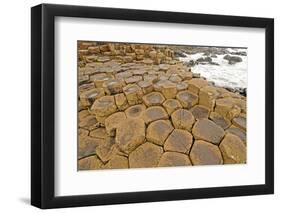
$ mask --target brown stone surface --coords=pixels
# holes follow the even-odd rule
[[[173,124],[175,128],[180,129],[184,129],[190,131],[191,131],[193,125],[195,121],[195,119],[191,112],[185,109],[179,109],[172,113],[171,118]]]
[[[193,106],[197,104],[198,102],[198,96],[188,91],[184,90],[185,91],[180,91],[176,96],[176,97],[180,102],[183,107],[189,109]]]
[[[120,169],[129,168],[128,158],[124,156],[116,155],[112,157],[111,160],[110,159],[103,168],[106,169]]]
[[[125,110],[126,116],[129,118],[142,118],[144,111],[145,113],[146,107],[144,104],[137,104],[139,105],[134,105],[130,107]]]
[[[246,146],[238,136],[228,133],[221,142],[219,147],[222,153],[223,159],[224,159],[224,163],[228,164],[241,163],[246,163]]]
[[[149,106],[153,106],[160,105],[165,101],[165,99],[161,93],[157,92],[151,92],[151,93],[144,95],[142,99],[143,99],[144,104],[149,107]]]
[[[159,163],[158,162],[158,167],[166,167],[183,166],[190,166],[192,165],[188,156],[184,154],[175,152],[165,152],[161,157]]]
[[[226,118],[215,112],[211,112],[210,115],[210,119],[218,125],[224,129],[227,129],[231,124],[231,122]]]
[[[98,146],[104,143],[104,139],[88,137],[81,137],[83,138],[79,138],[78,153],[78,159],[91,155],[96,154],[96,150],[97,146]]]
[[[92,88],[94,89],[87,90],[81,93],[80,96],[80,100],[82,105],[85,106],[91,106],[95,100],[105,95],[104,90],[101,88]]]
[[[147,108],[143,114],[143,119],[147,125],[148,124],[154,121],[162,119],[168,119],[169,117],[167,113],[163,107],[158,106],[155,106]]]
[[[118,153],[120,153],[120,152],[116,144],[115,143],[115,139],[116,138],[107,136],[103,143],[96,147],[96,153],[99,158],[100,159],[101,159],[103,163],[105,163],[107,162],[114,156]]]
[[[91,110],[94,114],[102,117],[104,116],[108,116],[113,113],[117,110],[117,108],[115,104],[115,101],[114,96],[103,96],[95,101],[91,108]]]
[[[78,170],[135,168],[165,166],[180,166],[231,163],[246,163],[246,139],[247,97],[243,96],[229,88],[217,87],[213,82],[209,82],[197,73],[193,73],[193,68],[182,62],[174,52],[184,51],[183,47],[163,45],[78,41],[78,87],[79,91],[78,104]],[[189,51],[193,52],[193,46]]]
[[[207,86],[208,84],[208,82],[206,80],[198,78],[193,78],[195,79],[191,79],[189,82],[189,85],[188,90],[195,94],[199,94],[200,89],[203,87]]]
[[[181,109],[182,107],[179,101],[175,99],[167,99],[163,104],[164,107],[170,116],[175,110]]]
[[[138,85],[142,90],[144,94],[145,94],[149,93],[153,91],[153,85],[151,81],[147,80],[142,80],[144,81],[140,81],[139,80]]]
[[[175,83],[171,83],[173,82],[165,84],[162,86],[162,90],[161,91],[167,100],[168,99],[175,98],[177,93],[177,84]]]
[[[119,123],[119,124],[116,129],[116,142],[119,146],[121,150],[127,153],[131,152],[133,150],[138,146],[144,142],[145,138],[145,124],[143,120],[139,119],[128,118]]]
[[[190,158],[194,166],[195,165],[208,165],[223,164],[223,159],[220,151],[218,147],[218,146],[212,144],[208,142],[201,140],[196,140],[193,145],[190,154]]]
[[[92,155],[94,156],[91,156],[78,160],[78,170],[86,170],[101,169],[103,165],[103,164],[98,158],[96,155]]]
[[[120,93],[122,93],[123,89],[123,85],[122,81],[116,79],[112,79],[110,80],[109,80],[103,83],[103,87],[106,94],[108,95],[112,95]]]
[[[107,134],[111,136],[115,136],[115,133],[116,129],[120,122],[124,121],[126,118],[126,114],[123,112],[117,112],[113,114],[112,114],[108,117],[105,119],[105,126]]]
[[[129,164],[130,168],[142,168],[157,167],[158,163],[163,152],[163,149],[159,146],[156,145],[152,143],[146,142],[137,148],[132,152],[130,153],[129,158]]]
[[[146,139],[149,141],[159,145],[163,145],[165,141],[168,136],[173,130],[174,129],[169,120],[160,120],[152,122],[149,126],[148,125]]]
[[[99,128],[92,130],[89,135],[91,137],[103,139],[105,139],[106,135],[106,131],[104,127],[99,127]]]
[[[206,86],[202,88],[201,87],[199,94],[199,104],[208,107],[212,111],[215,105],[216,99],[220,94],[217,90],[217,88],[212,86]]]
[[[246,119],[247,118],[241,117],[237,117],[233,119],[232,122],[234,125],[243,130],[246,131],[247,126]]]
[[[193,135],[195,139],[199,139],[207,141],[215,144],[219,144],[224,135],[225,134],[223,129],[210,120],[206,119],[199,119],[194,125],[192,131]]]
[[[98,125],[98,122],[96,118],[92,115],[87,115],[89,116],[86,116],[82,119],[81,119],[79,123],[79,127],[80,127],[90,130],[96,129]]]
[[[125,96],[124,93],[119,93],[121,94],[117,94],[114,96],[116,105],[119,110],[126,110],[124,109],[128,108],[129,105]]]
[[[85,137],[89,135],[89,130],[83,129],[84,128],[79,128],[78,131],[79,138],[82,137],[80,138]]]
[[[130,84],[126,86],[123,89],[124,92],[126,96],[127,100],[129,104],[129,105],[133,105],[137,104],[142,103],[142,99],[143,93],[141,89],[138,85],[134,84]]]
[[[195,119],[199,119],[208,118],[209,116],[210,110],[206,107],[202,105],[197,105],[193,107],[190,110],[190,111],[193,115]]]
[[[165,142],[164,146],[164,150],[167,151],[171,151],[185,153],[189,153],[191,147],[193,142],[193,138],[192,134],[185,130],[179,129],[174,129],[172,133],[170,134]]]
[[[246,134],[246,132],[239,128],[233,125],[231,126],[229,127],[231,128],[226,129],[226,133],[230,133],[235,135],[237,136],[246,144],[247,139]]]

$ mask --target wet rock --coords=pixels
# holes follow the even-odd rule
[[[175,152],[165,152],[161,157],[159,163],[158,162],[158,167],[165,167],[182,166],[190,166],[192,165],[188,156],[184,154]]]
[[[146,109],[143,115],[143,119],[147,125],[153,121],[159,120],[162,119],[168,119],[169,117],[167,113],[163,107],[157,106],[152,106],[154,107],[150,107]]]
[[[164,146],[164,150],[167,151],[171,151],[185,153],[189,153],[191,147],[193,142],[193,137],[188,131],[180,129],[174,129],[172,133],[170,134],[165,142]]]
[[[231,122],[226,118],[215,112],[211,112],[210,115],[210,119],[214,122],[219,126],[223,128],[223,129],[227,129],[231,124]]]
[[[236,126],[245,131],[246,131],[247,127],[246,124],[247,126],[246,122],[246,118],[239,116],[241,117],[237,117],[232,120],[232,123]]]
[[[117,110],[117,108],[115,104],[115,101],[114,96],[103,96],[95,101],[91,108],[91,112],[92,112],[96,115],[101,117],[108,116],[113,113]]]
[[[88,137],[79,138],[78,155],[79,160],[80,158],[87,157],[87,156],[96,154],[96,149],[99,145],[104,143],[104,139],[97,138],[93,138],[88,136]]]
[[[123,110],[127,109],[129,105],[125,96],[124,93],[119,93],[121,94],[117,94],[114,96],[116,105],[119,110]]]
[[[173,130],[174,129],[169,120],[160,120],[152,122],[149,126],[148,125],[146,139],[149,141],[162,146],[168,136]]]
[[[104,127],[100,127],[96,129],[95,129],[90,132],[89,136],[95,138],[105,139],[106,135],[106,131]]]
[[[193,145],[190,153],[190,157],[193,164],[194,165],[210,165],[223,164],[223,159],[220,150],[217,146],[205,141],[201,140],[196,140]]]
[[[194,125],[192,131],[193,135],[195,139],[199,139],[207,141],[215,144],[219,144],[224,135],[225,134],[223,129],[210,120],[206,119],[199,119]]]
[[[116,143],[119,145],[120,149],[126,153],[128,153],[135,149],[138,146],[144,142],[145,138],[145,124],[143,120],[141,119],[136,119],[128,118],[119,123],[119,124],[116,129]]]
[[[202,88],[201,87],[199,94],[199,104],[208,107],[212,111],[215,105],[216,99],[220,94],[215,87],[211,86],[206,86]]]
[[[115,156],[114,155],[103,168],[106,169],[120,169],[129,168],[128,158],[124,156],[116,155]]]
[[[163,104],[163,105],[170,116],[175,110],[179,109],[183,108],[182,107],[179,101],[175,99],[167,99]]]
[[[144,95],[142,99],[146,106],[152,106],[161,105],[165,100],[165,99],[161,93],[157,92],[154,92]]]
[[[86,170],[101,169],[103,165],[103,163],[98,159],[99,158],[96,155],[90,156],[89,157],[83,158],[78,161],[78,170]]]
[[[189,109],[193,106],[197,104],[198,102],[198,96],[190,92],[185,90],[185,91],[178,92],[178,95],[177,93],[176,97],[180,102],[183,107]]]
[[[209,57],[201,57],[196,60],[197,63],[200,64],[208,64],[212,62],[212,58],[208,56]]]
[[[138,104],[140,105],[136,105],[132,106],[125,110],[126,116],[129,118],[142,118],[144,111],[145,113],[146,107],[146,106],[142,104]]]
[[[241,163],[246,163],[246,147],[245,145],[238,136],[231,134],[228,133],[224,138],[221,143],[219,147],[222,153],[223,159],[224,159],[224,163],[228,164]]]
[[[99,88],[92,88],[94,89],[87,90],[81,93],[80,95],[80,99],[81,103],[83,106],[87,106],[87,107],[92,105],[95,100],[105,95],[104,90],[105,89]]]
[[[195,121],[195,119],[191,112],[187,110],[183,109],[179,109],[174,112],[173,112],[171,116],[172,122],[175,128],[180,129],[184,129],[190,131],[191,131],[193,125]]]
[[[242,62],[242,58],[238,56],[234,56],[226,55],[222,58],[226,60],[227,60],[229,64],[235,64],[239,62]]]
[[[117,112],[110,115],[110,116],[105,119],[105,126],[107,134],[111,136],[115,136],[115,133],[116,129],[120,122],[121,122],[126,119],[126,116],[124,112]]]
[[[163,152],[163,150],[161,147],[151,143],[147,142],[141,145],[132,152],[130,153],[129,158],[129,164],[130,168],[146,168],[155,167],[157,166],[161,156]]]
[[[193,93],[198,95],[201,88],[202,88],[208,85],[208,82],[206,80],[199,78],[193,78],[195,79],[191,79],[189,82],[189,85],[188,90]]]
[[[127,100],[129,104],[129,105],[133,105],[137,104],[142,103],[142,99],[143,93],[141,89],[138,85],[134,84],[131,84],[127,85],[127,86],[123,88],[123,90],[126,96]]]
[[[192,73],[192,78],[200,78],[201,77],[200,73]]]
[[[209,116],[210,110],[206,107],[202,105],[196,105],[190,109],[190,111],[193,115],[195,119],[199,119],[208,118]]]

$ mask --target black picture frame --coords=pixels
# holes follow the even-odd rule
[[[119,9],[96,7],[74,6],[46,4],[42,4],[31,8],[31,102],[31,204],[43,209],[52,208],[113,204],[146,202],[208,198],[269,194],[274,193],[274,20],[269,18],[264,18],[232,16],[200,14],[141,10]],[[152,191],[121,193],[65,196],[56,197],[54,194],[55,184],[54,158],[55,112],[55,87],[54,83],[55,73],[54,65],[55,56],[54,52],[55,48],[54,43],[54,21],[57,16],[69,17],[92,18],[156,22],[210,25],[246,27],[257,28],[264,28],[266,36],[265,41],[266,46],[265,51],[265,62],[266,108],[265,112],[266,116],[265,155],[265,184],[257,185],[231,186],[207,188]]]

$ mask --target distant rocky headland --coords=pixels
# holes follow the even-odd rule
[[[181,61],[180,58],[201,50],[185,47],[183,51],[181,46],[97,42],[85,41],[78,41],[78,85],[79,89],[78,106],[78,170],[105,169],[138,168],[176,166],[211,165],[225,164],[246,163],[246,117],[247,110],[246,95],[237,90],[232,91],[228,88],[218,86],[212,82],[193,71],[194,65]],[[218,55],[230,55],[226,59],[229,64],[238,63],[240,59],[232,58],[243,56],[243,52],[233,54],[226,49],[204,49],[204,58],[194,63],[213,63],[211,59]]]

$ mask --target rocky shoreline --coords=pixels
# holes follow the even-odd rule
[[[228,50],[232,48],[212,47],[207,47],[187,46],[189,47],[183,46],[177,46],[173,49],[175,49],[175,55],[179,58],[186,58],[187,56],[191,56],[197,54],[201,54],[201,57],[197,58],[196,60],[192,59],[184,62],[185,65],[190,67],[194,67],[198,65],[211,65],[220,66],[220,64],[221,63],[215,62],[215,59],[219,58],[217,57],[222,55],[223,59],[227,61],[229,65],[234,65],[240,62],[242,62],[242,58],[243,56],[247,56],[247,52],[244,50],[239,49],[235,48],[237,50],[235,51]],[[232,92],[238,93],[244,96],[248,95],[247,94],[247,88],[243,87],[235,87],[235,88],[228,86],[224,87],[224,88]]]
[[[78,121],[78,170],[129,168],[204,165],[246,163],[246,97],[240,94],[215,85],[203,78],[197,73],[193,73],[191,67],[178,60],[178,46],[94,42],[80,41],[78,47],[79,112]]]

